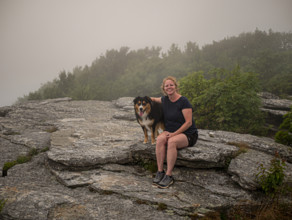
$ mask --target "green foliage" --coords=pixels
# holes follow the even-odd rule
[[[284,114],[284,119],[282,123],[279,128],[279,130],[276,134],[275,136],[275,140],[276,142],[290,146],[292,146],[292,110],[291,108],[290,112],[285,115]]]
[[[5,163],[4,164],[4,165],[2,169],[4,171],[6,171],[11,168],[17,164],[17,161],[10,161]]]
[[[262,190],[263,190],[265,194],[273,198],[282,194],[283,193],[283,189],[285,174],[284,172],[287,166],[284,160],[283,161],[277,153],[276,154],[275,156],[271,161],[269,169],[263,166],[265,165],[261,164],[258,168],[260,170],[258,174],[256,175]]]
[[[25,155],[22,155],[18,156],[16,160],[12,161],[7,161],[9,162],[4,163],[2,170],[3,170],[3,176],[6,176],[7,175],[7,171],[14,166],[18,164],[26,163],[30,161],[31,161],[32,158],[39,153],[37,149],[33,148]]]
[[[34,156],[38,154],[39,153],[38,149],[34,148],[31,148],[27,156],[32,158]]]
[[[280,158],[279,154],[276,151],[274,158],[270,162],[269,168],[264,167],[261,163],[258,168],[259,172],[256,176],[261,188],[266,195],[263,199],[261,206],[255,211],[255,216],[259,219],[291,219],[292,214],[291,209],[291,203],[289,204],[285,199],[289,192],[291,192],[291,187],[288,186],[288,184],[284,183],[285,175],[285,170],[287,166],[284,160]]]
[[[44,152],[48,151],[49,149],[49,147],[44,147],[46,148],[41,149],[40,153],[41,151],[41,153]]]
[[[275,141],[282,144],[289,146],[292,146],[292,136],[290,132],[281,130],[277,132],[275,136]]]
[[[4,207],[7,200],[2,200],[1,198],[0,203],[0,213],[1,213]]]
[[[261,101],[257,95],[259,88],[257,74],[241,72],[238,67],[230,71],[222,69],[214,69],[207,74],[211,76],[209,80],[205,79],[202,72],[196,72],[188,75],[180,80],[180,92],[189,99],[193,106],[194,110],[194,117],[199,128],[217,130],[227,130],[242,133],[262,134],[263,132],[264,117],[260,110]]]
[[[245,153],[250,149],[247,143],[243,142],[230,142],[226,143],[229,145],[233,145],[238,147],[239,148],[238,151],[234,152],[228,157],[225,160],[224,165],[224,169],[227,171],[232,159],[236,158],[238,156],[243,153]]]
[[[27,155],[22,155],[18,157],[16,161],[17,164],[20,164],[28,162],[31,160],[31,157]]]
[[[158,205],[157,210],[162,211],[167,209],[167,205],[164,203],[158,203]]]
[[[155,173],[157,170],[157,165],[156,161],[151,160],[147,159],[141,159],[138,161],[137,162],[138,165],[143,167],[144,169],[149,171],[153,173]]]
[[[260,79],[259,83],[263,90],[272,92],[278,95],[287,95],[292,94],[292,76],[291,72],[292,66],[292,33],[266,32],[257,30],[252,33],[243,33],[236,37],[230,37],[218,42],[213,42],[212,44],[204,46],[200,49],[196,43],[188,41],[183,51],[177,45],[172,44],[168,51],[162,53],[160,47],[156,47],[134,50],[130,51],[128,47],[122,47],[118,50],[109,50],[103,55],[93,61],[91,66],[79,67],[75,67],[72,72],[61,71],[56,79],[41,86],[41,88],[18,100],[20,101],[46,99],[62,97],[66,96],[78,100],[113,100],[119,97],[126,96],[135,96],[140,95],[157,96],[161,95],[159,88],[162,80],[165,76],[172,75],[178,78],[185,77],[188,73],[201,71],[206,73],[215,68],[222,68],[230,70],[235,66],[239,65],[243,71],[258,73]],[[221,92],[222,88],[215,87],[213,91]],[[208,75],[207,80],[214,76]]]

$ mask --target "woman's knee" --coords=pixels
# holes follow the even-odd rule
[[[171,138],[169,139],[168,139],[167,143],[168,149],[175,148],[175,150],[177,146],[176,139],[175,138]]]
[[[169,139],[168,142],[169,149],[171,148],[180,149],[185,147],[188,146],[188,141],[187,137],[183,134],[182,134],[175,136]]]
[[[160,134],[157,138],[157,143],[160,144],[164,144],[162,145],[166,144],[167,140],[165,135],[164,134]]]

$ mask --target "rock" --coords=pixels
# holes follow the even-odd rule
[[[292,105],[292,101],[291,100],[283,99],[262,99],[263,106],[264,108],[277,110],[290,111]]]
[[[63,98],[49,99],[48,99],[44,101],[40,102],[41,105],[53,103],[63,102],[67,101],[71,101],[73,99],[69,97],[65,97]]]
[[[231,161],[230,165],[228,169],[228,173],[232,175],[232,179],[245,189],[251,190],[255,190],[261,188],[257,179],[257,175],[260,171],[260,163],[267,169],[270,167],[270,163],[273,158],[274,157],[265,153],[253,150],[248,150],[247,152],[240,155]],[[284,182],[288,183],[290,185],[292,182],[292,164],[286,163],[287,167],[285,167],[285,172],[286,178]]]
[[[283,120],[283,116],[288,113],[288,111],[278,110],[269,109],[261,108],[261,110],[267,114],[266,119],[266,123],[275,127],[275,131],[274,133],[278,131],[279,126],[282,124]]]
[[[267,92],[261,92],[258,94],[260,98],[265,99],[279,99],[279,97],[271,93]]]
[[[2,137],[9,140],[10,142],[15,144],[17,145],[21,145],[25,146],[29,149],[34,149],[41,150],[50,146],[50,135],[48,132],[42,131],[25,131],[21,134],[17,134],[13,135],[3,136]]]
[[[134,97],[123,97],[121,98],[117,99],[119,100],[114,100],[113,103],[114,103],[116,107],[121,108],[125,110],[134,110],[134,106],[133,103]]]
[[[133,113],[134,112],[128,112],[123,111],[119,112],[116,112],[113,116],[113,118],[123,120],[132,121],[136,121],[136,117],[135,116]]]
[[[0,218],[5,220],[10,219],[54,219],[59,220],[64,219],[77,220],[82,219],[86,220],[105,219],[149,219],[153,218],[162,219],[183,219],[183,217],[176,215],[171,216],[166,213],[157,210],[157,205],[148,205],[134,199],[123,197],[117,194],[96,193],[91,191],[86,187],[81,187],[73,189],[67,187],[57,182],[55,177],[51,175],[49,170],[45,166],[46,155],[43,153],[38,155],[29,163],[18,165],[12,168],[11,174],[4,178],[0,178],[0,198],[7,201],[1,213]]]
[[[240,146],[243,148],[249,149],[253,149],[257,151],[264,152],[273,156],[274,156],[276,152],[283,158],[287,160],[287,161],[291,163],[292,161],[292,148],[275,142],[273,139],[265,137],[261,137],[255,136],[248,134],[240,134],[232,132],[220,131],[200,130],[200,139],[205,141],[207,142],[224,143],[230,145]]]
[[[230,159],[238,150],[238,148],[234,146],[226,144],[211,142],[206,142],[199,140],[195,146],[190,148],[183,149],[178,151],[177,165],[183,166],[191,168],[222,168],[226,166],[226,161]],[[143,158],[149,159],[156,160],[155,151],[155,147],[150,145],[146,145],[141,143],[136,143],[138,144],[133,145],[131,149],[133,157],[137,160]],[[199,136],[200,136],[201,131],[200,129]]]
[[[261,110],[267,114],[266,120],[267,124],[271,125],[278,129],[281,124],[283,121],[283,116],[288,113],[291,109],[292,105],[292,100],[285,99],[281,99],[278,97],[272,94],[267,92],[265,92],[258,94],[261,98],[262,102],[262,106]],[[275,135],[275,131],[271,133]]]
[[[26,155],[29,151],[25,146],[13,144],[9,140],[5,139],[0,136],[0,176],[2,176],[2,171],[3,167],[6,162],[15,161],[17,158],[18,157],[22,155]]]
[[[4,117],[13,109],[10,107],[5,106],[6,107],[0,107],[0,117]]]
[[[136,121],[133,108],[133,97],[125,97],[112,102],[100,101],[74,101],[66,99],[49,100],[38,102],[29,102],[9,107],[9,111],[0,117],[0,163],[1,167],[5,162],[15,160],[19,155],[26,154],[32,149],[37,149],[39,153],[28,163],[16,165],[9,170],[7,176],[0,178],[0,199],[7,201],[0,216],[3,219],[184,219],[196,213],[202,215],[212,210],[218,210],[233,206],[244,201],[248,203],[259,204],[261,197],[257,192],[258,186],[254,178],[257,162],[267,164],[277,150],[286,161],[290,170],[292,158],[291,148],[280,144],[276,144],[272,139],[243,134],[221,131],[199,130],[199,140],[194,147],[183,149],[178,152],[178,158],[174,172],[175,184],[168,189],[162,190],[152,186],[153,173],[145,168],[150,166],[155,159],[155,146],[142,143],[144,136],[141,128]],[[287,172],[287,181],[289,183],[291,174]]]

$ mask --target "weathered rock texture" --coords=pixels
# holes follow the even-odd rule
[[[270,93],[265,92],[260,94],[259,94],[261,98],[262,102],[262,106],[261,110],[267,114],[266,121],[269,125],[275,127],[269,129],[274,130],[273,134],[275,133],[283,121],[283,116],[289,112],[291,110],[292,106],[292,101],[287,99],[281,99],[278,97]]]
[[[260,163],[268,166],[276,150],[287,161],[286,182],[292,182],[292,152],[290,147],[275,143],[272,139],[220,131],[199,130],[199,139],[195,147],[179,150],[177,165],[174,171],[175,184],[168,189],[159,189],[151,185],[153,173],[142,167],[155,160],[155,147],[149,144],[143,144],[143,134],[142,130],[135,120],[132,103],[133,98],[129,97],[110,102],[98,101],[72,101],[68,99],[47,100],[0,108],[0,164],[1,170],[5,162],[16,160],[19,155],[27,154],[33,149],[37,149],[40,153],[27,163],[17,165],[8,170],[8,175],[0,178],[0,199],[7,200],[4,209],[0,215],[0,219],[167,219],[184,219],[195,213],[202,214],[209,210],[219,209],[233,206],[239,203],[255,203],[260,199],[259,186],[255,178]]]

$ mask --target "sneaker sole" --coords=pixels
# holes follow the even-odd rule
[[[156,185],[159,187],[157,188],[165,189],[172,185],[174,183],[173,179],[167,186]]]
[[[159,186],[159,184],[157,183],[152,183],[153,186]]]

